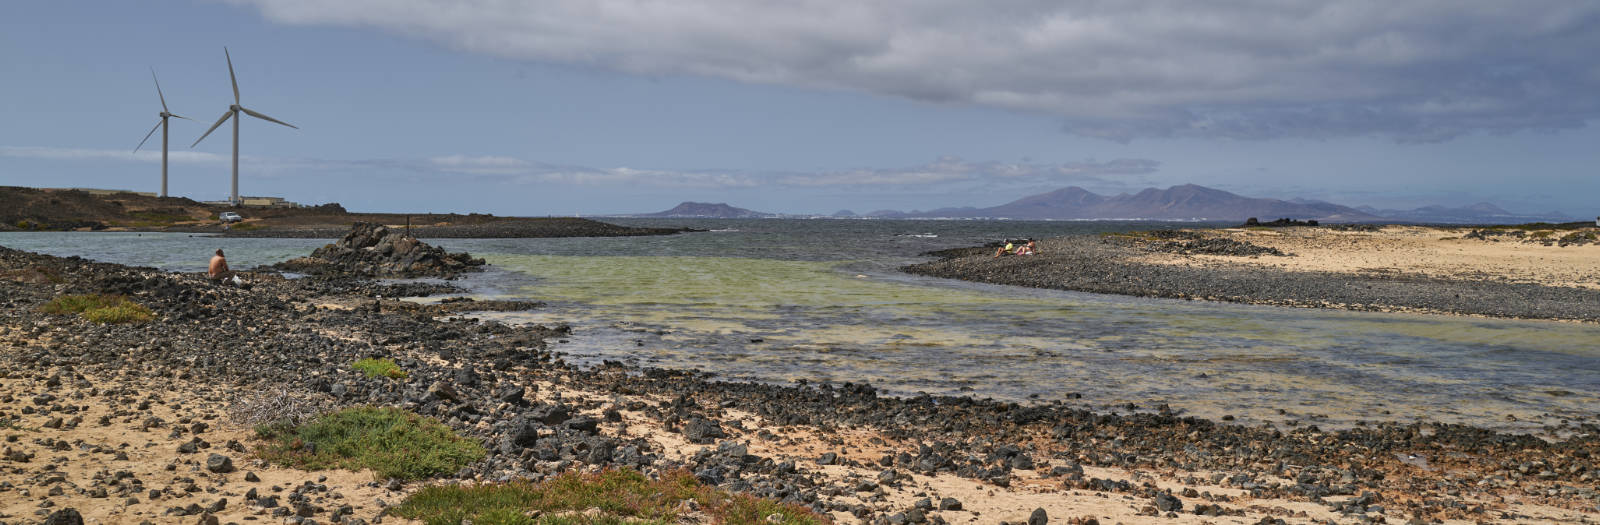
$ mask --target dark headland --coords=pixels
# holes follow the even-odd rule
[[[208,233],[234,237],[290,238],[339,238],[359,221],[405,229],[408,224],[411,235],[424,238],[518,238],[668,235],[692,230],[684,228],[647,228],[622,226],[581,218],[564,217],[548,218],[506,217],[484,214],[426,213],[351,213],[338,204],[287,208],[217,206],[177,197],[158,197],[129,193],[99,194],[76,190],[0,187],[0,231],[126,231]],[[223,227],[218,214],[232,211],[244,216],[244,221]]]
[[[844,523],[1021,523],[1316,522],[1569,521],[1600,513],[1600,428],[1587,419],[1552,422],[1543,438],[1448,424],[1373,421],[1346,429],[1318,429],[1313,415],[1286,411],[1285,422],[1246,424],[1189,417],[1166,406],[1088,407],[1068,398],[1017,403],[959,397],[888,397],[866,384],[771,384],[727,382],[693,371],[633,367],[618,363],[583,368],[562,360],[561,342],[586,336],[561,325],[512,325],[460,316],[474,310],[535,309],[540,305],[453,299],[430,305],[395,298],[452,291],[452,285],[379,282],[345,272],[292,280],[267,271],[247,274],[244,287],[213,285],[202,276],[0,249],[0,480],[0,520],[20,524],[82,516],[101,523],[176,522],[396,522],[399,504],[426,486],[548,479],[566,473],[625,468],[653,475],[685,471],[698,483],[808,508]],[[301,420],[329,411],[369,406],[430,418],[483,449],[481,458],[407,482],[338,469],[305,472],[268,459],[318,453],[317,441],[267,442],[251,429],[264,414]],[[143,321],[112,325],[48,308],[63,296],[119,296],[149,311]],[[390,238],[375,229],[349,236],[351,247]],[[357,369],[355,362],[384,362],[390,371],[378,376]],[[342,244],[318,256],[328,264],[343,264]],[[673,504],[679,518],[699,516],[693,504]],[[362,268],[417,269],[363,259]],[[389,257],[405,259],[417,251],[396,249]]]

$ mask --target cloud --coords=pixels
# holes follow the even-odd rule
[[[730,170],[692,170],[640,169],[627,167],[603,168],[551,164],[506,156],[471,156],[458,154],[419,159],[368,159],[344,160],[242,156],[241,165],[262,175],[287,175],[311,173],[334,173],[361,176],[391,176],[398,174],[447,177],[464,175],[515,183],[550,183],[595,186],[643,186],[685,188],[706,188],[925,187],[951,183],[990,184],[1022,182],[1051,184],[1102,180],[1106,177],[1155,173],[1161,163],[1147,159],[1119,159],[1103,162],[1091,160],[1057,164],[971,162],[955,157],[942,157],[928,164],[902,168],[864,168],[851,170],[808,172],[757,172]],[[136,162],[159,161],[159,155],[133,154],[120,150],[18,146],[0,146],[0,157],[70,161],[105,160]],[[230,156],[197,152],[174,152],[175,162],[226,164]]]
[[[638,74],[691,74],[746,82],[849,90],[941,103],[974,104],[1060,116],[1071,133],[1121,140],[1143,137],[1192,136],[1248,139],[1382,135],[1405,141],[1439,141],[1474,132],[1502,133],[1580,127],[1600,115],[1600,65],[1600,3],[1583,0],[1415,0],[1311,0],[1192,2],[1005,0],[990,2],[931,0],[749,2],[745,0],[686,0],[667,2],[557,0],[536,2],[431,0],[227,0],[256,8],[265,18],[284,24],[365,27],[430,40],[464,51],[512,58],[601,67]]]
[[[443,171],[475,175],[508,176],[515,182],[624,186],[634,185],[687,188],[818,187],[921,187],[951,183],[973,183],[982,184],[1024,181],[1054,183],[1081,181],[1097,181],[1106,176],[1154,173],[1161,163],[1146,159],[1121,159],[1105,162],[1085,161],[1060,164],[975,163],[952,157],[945,157],[925,165],[903,168],[870,168],[836,171],[808,172],[751,172],[724,170],[687,171],[627,168],[596,168],[551,165],[505,157],[464,158],[442,157],[429,160]]]
[[[487,174],[509,174],[520,173],[528,169],[529,163],[520,159],[501,156],[476,156],[452,155],[428,159],[428,163],[441,170],[462,173]]]
[[[0,146],[0,157],[21,158],[48,160],[97,160],[155,162],[161,161],[161,153],[157,151],[142,151],[135,153],[128,150],[118,150],[22,146]],[[169,153],[168,163],[206,164],[228,162],[231,157],[204,152],[177,151]]]

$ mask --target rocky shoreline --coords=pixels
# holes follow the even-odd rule
[[[416,226],[408,229],[409,234],[418,238],[554,238],[577,237],[615,237],[665,235],[701,231],[690,228],[631,227],[578,218],[504,218],[498,220],[474,224]],[[338,238],[349,232],[350,224],[221,231],[216,227],[208,227],[194,231],[198,233],[213,233],[223,237],[250,238]],[[175,229],[167,231],[184,231]]]
[[[992,258],[993,248],[956,249],[927,254],[941,259],[907,266],[902,270],[914,274],[987,283],[1120,295],[1369,311],[1402,311],[1512,318],[1600,322],[1600,289],[1481,279],[1456,279],[1392,272],[1291,271],[1238,264],[1161,264],[1149,261],[1152,252],[1179,256],[1216,255],[1242,259],[1294,256],[1274,249],[1234,240],[1183,232],[1144,232],[1126,235],[1080,235],[1040,241],[1041,256]]]
[[[954,397],[887,397],[865,384],[780,385],[727,382],[693,371],[631,368],[615,362],[589,368],[567,365],[558,353],[560,341],[579,336],[564,326],[514,326],[457,316],[471,306],[419,306],[392,298],[405,287],[355,280],[289,279],[269,273],[252,274],[249,289],[211,285],[202,277],[0,249],[0,457],[0,523],[30,523],[71,510],[104,522],[210,522],[264,519],[322,523],[398,522],[385,512],[418,485],[335,472],[298,472],[251,459],[256,444],[230,413],[274,399],[302,411],[357,405],[394,406],[433,418],[486,445],[488,458],[435,482],[543,479],[565,471],[625,467],[655,473],[684,468],[707,484],[810,507],[841,522],[886,523],[1200,523],[1533,521],[1600,519],[1600,426],[1576,420],[1549,429],[1550,440],[1455,425],[1378,423],[1345,430],[1251,427],[1174,415],[1162,405],[1099,413],[1061,399],[1024,404]],[[155,318],[143,324],[107,324],[41,312],[41,305],[62,294],[119,294],[150,309]],[[390,357],[410,374],[401,379],[367,377],[351,369],[353,360]],[[529,302],[499,308],[537,308]]]

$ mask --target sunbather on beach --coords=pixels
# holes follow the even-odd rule
[[[208,278],[213,281],[221,281],[226,279],[232,275],[232,273],[228,266],[223,250],[217,249],[214,256],[210,259],[208,270]]]

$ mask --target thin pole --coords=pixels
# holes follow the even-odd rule
[[[168,125],[169,121],[167,115],[162,117],[163,144],[162,161],[162,172],[161,191],[160,196],[164,198],[168,196]]]
[[[238,166],[239,160],[239,132],[240,128],[239,121],[239,111],[236,106],[233,110],[233,155],[232,160],[231,199],[234,206],[238,206],[241,202],[239,197],[238,182],[239,170]]]

